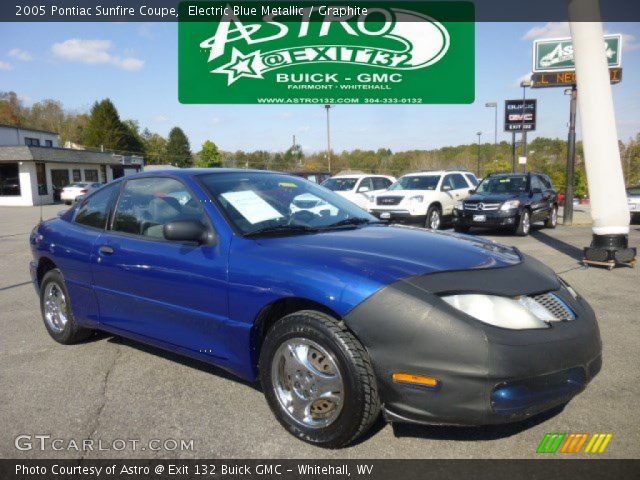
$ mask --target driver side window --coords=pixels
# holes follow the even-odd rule
[[[199,202],[192,195],[189,189],[179,181],[171,178],[159,177],[150,177],[130,180],[126,182],[115,211],[112,230],[132,234],[159,239],[164,239],[163,229],[165,224],[180,220],[198,220],[205,224],[205,214]]]

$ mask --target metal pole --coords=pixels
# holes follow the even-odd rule
[[[332,108],[330,104],[326,104],[325,106],[326,112],[327,134],[327,152],[328,170],[330,174],[331,172],[331,148],[330,125],[330,109]]]
[[[512,173],[515,173],[516,169],[516,132],[512,130]]]
[[[477,158],[477,176],[480,177],[480,159],[481,153],[480,155],[481,143],[481,138],[482,132],[478,132],[477,134],[478,138]]]
[[[497,144],[497,136],[498,116],[498,112],[497,101],[495,104],[494,125],[494,146],[498,145]]]
[[[568,140],[568,146],[566,172],[565,195],[564,206],[563,225],[569,226],[572,225],[573,217],[574,178],[575,154],[576,132],[575,128],[577,103],[577,89],[574,84],[571,90],[570,112]]]
[[[525,82],[522,82],[523,92],[522,115],[522,156],[526,158],[527,154],[527,133],[525,129],[526,102],[526,88],[527,86]],[[526,172],[526,162],[523,166],[523,172]]]

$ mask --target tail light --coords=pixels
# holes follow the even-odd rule
[[[81,190],[80,191],[81,194],[86,194],[88,191],[88,189],[83,189]]]

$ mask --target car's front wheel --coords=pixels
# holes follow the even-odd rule
[[[427,212],[426,218],[425,227],[433,230],[437,230],[441,227],[442,219],[442,214],[440,208],[436,205],[431,205]]]
[[[545,223],[545,227],[554,229],[557,225],[557,223],[558,207],[554,205],[551,210],[547,219]]]
[[[42,279],[40,291],[40,298],[41,310],[45,327],[53,339],[62,344],[71,344],[76,343],[85,339],[91,335],[92,331],[79,326],[74,318],[71,307],[69,295],[61,272],[57,269],[53,269],[46,273]]]
[[[531,223],[531,219],[529,210],[524,209],[519,217],[519,221],[515,229],[515,234],[519,236],[527,236],[530,232]]]
[[[337,448],[349,444],[369,429],[378,416],[380,408],[377,386],[371,362],[365,349],[340,321],[324,313],[307,310],[288,315],[277,321],[268,332],[263,343],[259,364],[261,384],[269,405],[280,422],[289,432],[308,443],[327,448]]]

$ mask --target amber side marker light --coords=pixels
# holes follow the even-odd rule
[[[433,390],[436,390],[440,388],[440,382],[437,378],[428,376],[411,374],[407,373],[398,372],[392,374],[393,381],[404,384],[414,386],[421,387]]]

